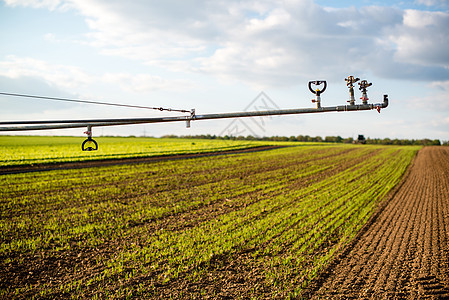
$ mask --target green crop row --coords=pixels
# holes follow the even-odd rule
[[[213,140],[153,138],[111,137],[103,137],[95,138],[99,146],[98,151],[81,151],[81,145],[85,138],[81,137],[26,136],[0,136],[0,166],[6,166],[29,165],[45,163],[73,162],[91,160],[128,158],[193,153],[203,153],[217,151],[232,150],[248,148],[269,144],[282,144],[282,143],[251,141]]]
[[[342,145],[290,147],[262,152],[132,165],[0,176],[1,235],[0,268],[5,269],[22,266],[24,273],[35,272],[32,266],[47,261],[57,262],[55,271],[37,282],[31,283],[20,275],[1,291],[4,296],[49,297],[66,296],[86,298],[112,298],[141,297],[162,298],[178,290],[174,297],[183,297],[180,293],[211,293],[206,289],[184,290],[175,287],[211,282],[227,283],[225,268],[231,263],[251,274],[259,274],[257,285],[250,281],[245,282],[248,291],[234,297],[270,290],[266,297],[286,297],[298,295],[304,287],[355,235],[387,193],[397,184],[416,153],[418,147],[399,147]],[[67,259],[75,262],[67,265]]]

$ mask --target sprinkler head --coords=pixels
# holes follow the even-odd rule
[[[372,83],[368,83],[367,80],[363,80],[357,84],[359,84],[359,90],[363,91],[362,92],[362,96],[361,99],[363,104],[367,104],[369,99],[367,95],[367,88],[372,85]]]
[[[308,86],[310,91],[314,94],[318,96],[326,90],[327,86],[327,82],[324,80],[317,80],[313,81],[309,81]],[[321,89],[317,88],[322,84],[323,84],[323,88]],[[313,85],[317,86],[316,89],[313,89],[312,86]]]
[[[314,94],[316,95],[316,99],[312,99],[312,102],[317,104],[317,108],[321,108],[321,94],[326,90],[327,86],[327,82],[324,80],[317,80],[315,81],[309,81],[308,86],[309,90]],[[319,85],[323,84],[323,88],[321,89],[317,86],[321,86]],[[313,90],[312,85],[316,85],[316,89],[314,89]]]
[[[353,84],[359,80],[360,80],[360,78],[356,78],[353,76],[348,76],[348,78],[345,78],[345,81],[347,81],[347,85],[349,89],[349,95],[350,93],[349,101],[350,105],[355,105],[355,101],[354,94]]]
[[[360,80],[360,78],[356,78],[353,76],[348,76],[348,78],[345,78],[345,81],[347,81],[347,85],[349,88],[353,87],[353,84],[358,81]]]
[[[368,83],[367,80],[363,80],[357,84],[359,84],[359,90],[360,90],[364,93],[366,93],[366,89],[372,85],[372,83]]]

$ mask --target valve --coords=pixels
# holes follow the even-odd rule
[[[90,125],[87,126],[87,131],[83,132],[88,136],[86,140],[82,143],[82,151],[94,151],[98,150],[98,146],[97,142],[93,139],[92,138],[92,126]]]
[[[324,80],[318,80],[314,81],[309,81],[308,86],[309,90],[314,94],[316,95],[316,99],[312,99],[312,103],[316,103],[317,104],[317,108],[320,108],[321,106],[321,93],[322,93],[326,90],[327,86],[327,82]],[[323,88],[320,90],[318,87],[322,84],[323,84]],[[312,84],[316,86],[317,86],[316,89],[314,89],[312,88]]]
[[[367,95],[367,88],[372,85],[372,83],[368,83],[367,80],[362,80],[362,81],[358,83],[360,87],[359,88],[362,92],[362,97],[359,99],[361,99],[363,104],[367,104],[369,99]]]
[[[360,80],[360,78],[356,78],[353,76],[348,76],[348,78],[345,78],[345,81],[347,81],[347,85],[349,89],[350,98],[348,102],[351,104],[349,105],[355,105],[355,100],[354,93],[353,84]]]

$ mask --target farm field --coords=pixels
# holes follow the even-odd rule
[[[420,147],[336,145],[328,146],[304,145],[257,152],[178,160],[168,160],[138,164],[0,175],[1,234],[0,265],[0,296],[6,298],[153,298],[276,298],[297,297],[355,237],[376,209],[378,205],[398,183]]]
[[[309,288],[308,298],[318,299],[329,298],[378,299],[449,299],[449,147],[426,147],[419,151],[413,165],[396,192],[380,208],[375,219],[371,220],[372,224],[361,231],[350,246]]]
[[[0,136],[0,166],[20,166],[40,164],[49,164],[84,161],[160,156],[169,155],[199,153],[243,149],[261,146],[269,144],[273,145],[282,143],[251,141],[217,140],[183,139],[128,137],[101,137],[95,138],[99,145],[98,151],[81,151],[81,144],[87,138],[83,137],[62,137],[40,136]]]

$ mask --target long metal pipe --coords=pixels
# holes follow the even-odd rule
[[[0,125],[32,125],[30,126],[16,126],[0,127],[0,131],[17,131],[40,130],[56,129],[79,128],[90,126],[95,127],[127,125],[184,121],[188,122],[198,120],[206,120],[232,118],[267,116],[279,115],[302,114],[330,112],[357,111],[369,110],[386,108],[389,104],[388,95],[384,95],[383,103],[373,104],[368,104],[346,105],[326,107],[288,109],[278,110],[256,111],[225,113],[221,113],[198,115],[192,114],[188,116],[165,117],[153,118],[108,119],[73,120],[36,121],[22,121],[0,122]]]

